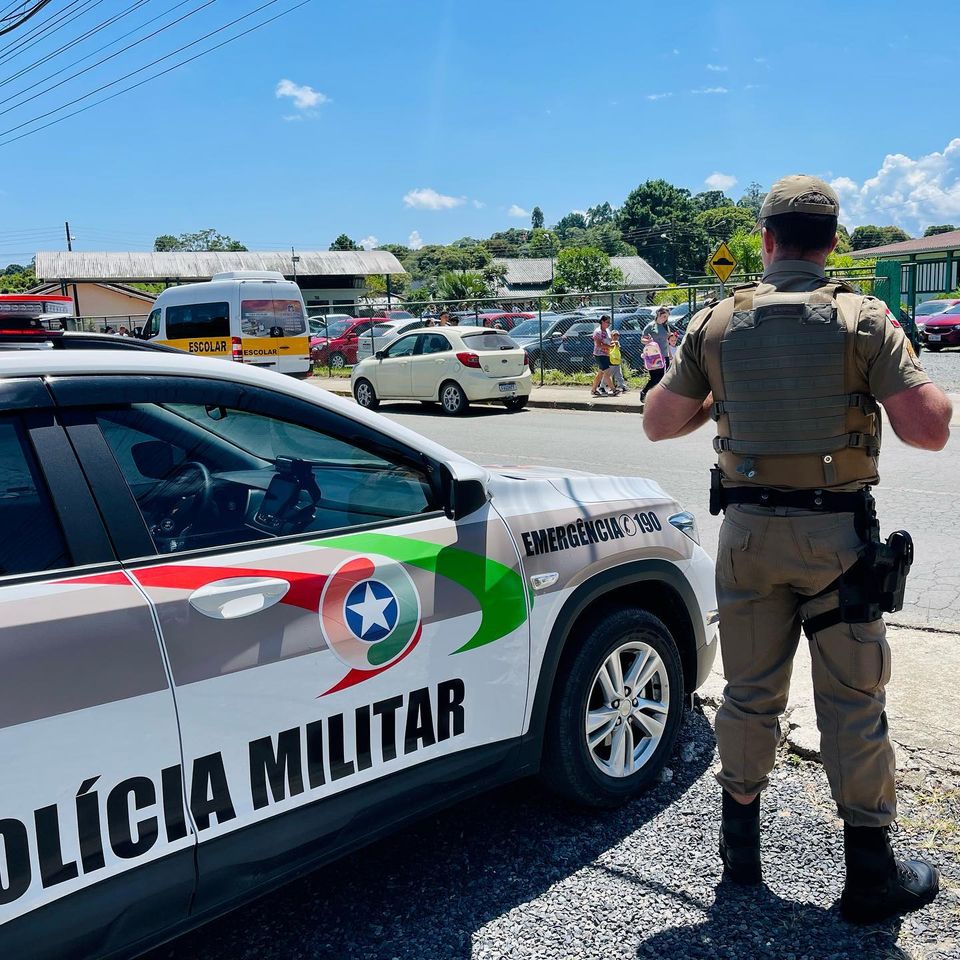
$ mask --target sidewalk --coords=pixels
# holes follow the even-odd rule
[[[535,385],[531,393],[528,403],[529,408],[545,408],[575,410],[591,410],[595,409],[625,413],[641,413],[643,408],[640,398],[640,390],[635,388],[617,397],[599,398],[591,398],[589,386],[539,386]],[[345,396],[351,396],[350,379],[344,378],[313,376],[307,382],[337,394]]]

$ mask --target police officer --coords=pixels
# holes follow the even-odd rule
[[[881,301],[825,276],[824,262],[837,243],[839,200],[827,183],[809,176],[787,176],[773,185],[759,213],[764,277],[696,314],[668,374],[648,396],[643,427],[651,441],[682,436],[714,418],[718,459],[711,507],[725,510],[716,560],[725,692],[716,720],[722,794],[720,852],[728,878],[741,883],[761,883],[760,798],[774,764],[794,657],[802,626],[809,641],[823,764],[844,826],[846,880],[841,900],[842,915],[853,922],[872,922],[929,904],[938,893],[938,872],[923,860],[896,861],[887,834],[896,816],[895,763],[884,708],[891,661],[883,619],[857,616],[841,603],[841,591],[864,567],[872,519],[869,486],[876,483],[880,440],[879,401],[895,433],[909,445],[936,451],[947,443],[951,413],[949,399],[928,380],[903,332]]]

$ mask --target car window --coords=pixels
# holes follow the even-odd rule
[[[34,456],[27,446],[25,437],[18,423],[10,419],[0,419],[0,522],[3,532],[0,542],[0,576],[37,572],[68,567],[71,562],[61,529],[45,486],[39,474]]]
[[[415,335],[402,337],[385,349],[386,356],[392,358],[407,357],[413,354],[416,345],[417,337]]]
[[[464,343],[474,350],[490,350],[519,349],[518,345],[508,334],[492,331],[487,332],[463,333]]]
[[[302,533],[320,532],[420,515],[433,509],[435,500],[424,468],[404,463],[392,453],[376,450],[310,426],[244,410],[190,403],[143,403],[98,410],[95,416],[138,505],[159,553],[166,553],[228,545]]]
[[[925,316],[932,315],[943,312],[950,309],[949,305],[941,301],[932,301],[919,305],[916,309],[915,316]]]
[[[149,315],[142,330],[142,334],[144,338],[151,338],[155,337],[159,334],[161,310],[155,308]]]
[[[230,336],[229,306],[227,302],[210,302],[197,304],[173,305],[166,307],[166,335],[168,339],[181,339],[205,337],[225,338]]]
[[[441,334],[434,333],[420,334],[421,343],[419,349],[421,354],[435,354],[445,352],[451,349],[450,343],[446,337]]]
[[[380,337],[394,332],[394,328],[390,325],[386,324],[378,324],[373,326],[369,332],[372,337]]]
[[[299,300],[288,299],[241,300],[241,333],[250,336],[298,336],[304,333],[306,328],[302,305]]]

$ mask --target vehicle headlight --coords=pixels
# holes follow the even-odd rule
[[[689,538],[699,545],[700,541],[699,537],[699,533],[696,520],[693,514],[683,510],[683,512],[668,517],[669,522]]]
[[[955,325],[953,329],[956,331],[960,331],[960,325]]]
[[[920,321],[916,321],[916,326],[919,332],[924,332],[926,328],[925,322]]]

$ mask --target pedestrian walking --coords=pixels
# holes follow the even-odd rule
[[[591,389],[591,395],[596,398],[606,394],[600,392],[601,386],[609,391],[609,395],[616,395],[617,391],[613,384],[610,371],[610,360],[609,356],[611,344],[610,327],[611,323],[609,315],[602,315],[600,320],[592,335],[593,347],[593,355],[598,368]]]
[[[897,533],[882,545],[869,488],[877,482],[880,445],[879,401],[893,430],[906,444],[933,451],[942,449],[949,437],[950,401],[928,379],[901,328],[882,302],[824,274],[825,261],[837,242],[839,199],[827,184],[810,176],[789,176],[774,184],[759,211],[763,280],[735,288],[733,295],[700,311],[691,322],[671,369],[648,397],[642,425],[653,441],[684,435],[715,418],[718,464],[711,476],[711,513],[726,512],[719,538],[716,575],[726,691],[715,721],[723,792],[719,851],[729,879],[747,885],[761,882],[760,795],[768,786],[780,737],[779,718],[786,706],[793,659],[802,628],[810,646],[822,760],[844,828],[846,877],[840,904],[843,916],[853,922],[873,922],[930,904],[939,890],[938,870],[923,860],[896,860],[888,834],[896,817],[895,756],[886,730],[885,688],[890,676],[890,652],[881,611],[898,609],[895,598],[878,593],[884,576],[890,590],[902,589],[906,569],[906,541]]]
[[[610,361],[610,369],[612,381],[616,389],[621,392],[625,392],[630,389],[626,382],[622,369],[622,355],[620,343],[620,335],[618,331],[611,331],[611,341],[609,357]]]

